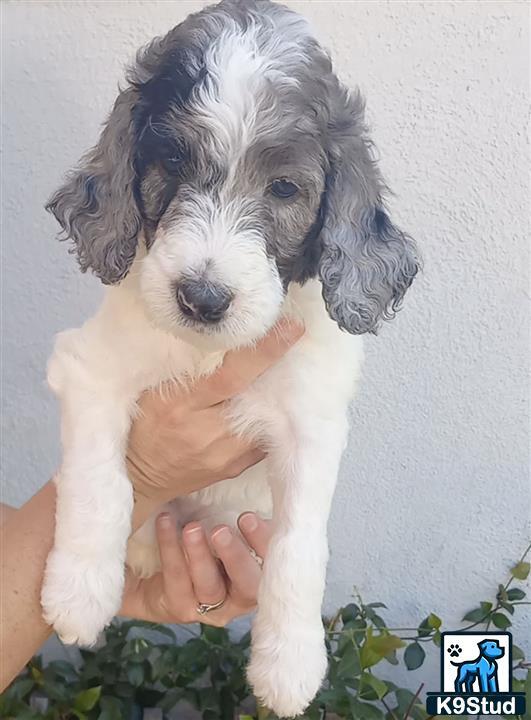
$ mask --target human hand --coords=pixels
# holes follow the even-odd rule
[[[160,515],[157,520],[157,535],[161,560],[161,571],[147,579],[140,579],[128,569],[120,615],[160,623],[186,623],[201,622],[222,627],[234,618],[252,611],[255,607],[261,574],[260,564],[251,554],[249,547],[261,558],[265,557],[271,534],[270,524],[253,513],[244,513],[238,520],[239,528],[248,545],[226,525],[215,527],[210,536],[211,543],[219,560],[213,554],[200,523],[192,522],[183,529],[181,545],[174,521],[168,514]],[[203,615],[197,614],[198,603],[215,604],[225,600],[222,606]]]
[[[144,393],[139,402],[140,412],[132,425],[127,453],[128,474],[133,484],[136,504],[135,511],[136,526],[158,507],[178,495],[185,495],[220,480],[236,476],[264,457],[263,452],[246,439],[232,434],[224,416],[224,402],[244,391],[260,375],[282,357],[303,334],[303,326],[284,319],[254,347],[228,352],[221,367],[210,376],[199,380],[191,389],[184,389],[176,385],[168,385],[164,394],[154,390]]]

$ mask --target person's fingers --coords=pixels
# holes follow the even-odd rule
[[[161,571],[168,596],[178,598],[182,600],[187,597],[193,599],[194,593],[189,571],[185,556],[179,540],[176,524],[172,517],[166,512],[157,517],[156,528],[161,564]]]
[[[212,531],[211,538],[215,549],[224,567],[230,582],[231,598],[239,604],[246,605],[250,607],[255,605],[261,576],[261,569],[257,561],[253,558],[243,540],[235,535],[228,526],[219,526]]]
[[[255,346],[228,352],[225,357],[222,366],[213,374],[197,382],[190,391],[189,401],[192,407],[198,408],[211,406],[227,400],[243,391],[258,377],[284,355],[287,351],[305,333],[302,325],[291,320],[283,319],[262,339]]]
[[[188,564],[196,598],[199,603],[216,604],[226,597],[226,585],[218,562],[211,551],[202,526],[196,522],[187,524],[183,531],[183,541],[188,558]]]
[[[251,512],[246,512],[239,516],[238,521],[238,526],[243,536],[248,544],[261,559],[265,558],[268,546],[272,533],[272,529],[270,521],[265,521],[256,514]]]

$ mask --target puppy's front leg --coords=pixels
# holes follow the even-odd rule
[[[55,544],[48,558],[41,598],[46,621],[51,624],[64,642],[91,645],[119,609],[123,589],[126,543],[129,536],[133,503],[132,488],[125,470],[125,449],[130,422],[128,402],[111,387],[92,382],[71,357],[52,358],[50,377],[52,385],[61,398],[62,412],[63,463],[56,480],[57,494]]]
[[[346,420],[328,420],[309,417],[306,421],[298,419],[294,451],[283,443],[284,447],[272,452],[269,458],[271,465],[275,531],[269,548],[260,589],[257,613],[253,627],[253,641],[249,677],[256,695],[265,705],[284,717],[301,714],[318,691],[325,674],[327,662],[321,613],[328,553],[326,532],[329,512],[347,429]]]

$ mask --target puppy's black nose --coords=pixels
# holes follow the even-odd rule
[[[176,291],[179,308],[185,316],[202,322],[213,323],[220,321],[228,308],[232,300],[232,295],[227,288],[200,279],[194,280],[183,280],[177,287]]]

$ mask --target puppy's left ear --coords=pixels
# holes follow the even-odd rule
[[[323,288],[323,296],[329,314],[342,329],[354,334],[376,332],[381,320],[393,317],[420,267],[415,242],[392,224],[384,209],[382,198],[385,186],[370,152],[370,145],[363,120],[364,104],[359,94],[350,94],[334,77],[331,92],[329,126],[329,153],[330,168],[324,200],[324,222],[320,237],[322,249],[319,272]]]

